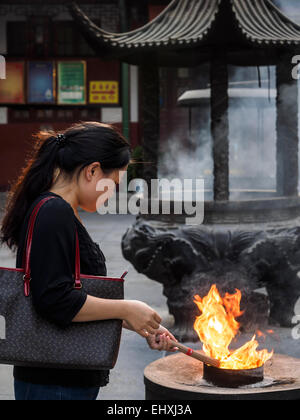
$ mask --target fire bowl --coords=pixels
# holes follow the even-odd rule
[[[217,386],[208,381],[203,378],[203,364],[196,360],[183,354],[176,354],[158,359],[147,366],[144,372],[144,380],[145,384],[146,400],[261,400],[300,400],[300,359],[294,358],[286,355],[276,354],[269,360],[265,363],[263,372],[264,376],[263,380],[258,382],[246,385],[240,385],[234,388],[227,386]],[[251,372],[258,375],[262,375],[262,372]]]
[[[230,388],[235,388],[256,383],[263,381],[264,377],[264,365],[258,368],[250,369],[235,370],[231,369],[223,369],[204,364],[203,371],[203,378],[208,382],[216,386]]]

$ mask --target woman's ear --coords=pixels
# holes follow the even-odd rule
[[[86,175],[87,175],[88,180],[92,180],[92,177],[96,175],[97,175],[98,171],[100,174],[101,170],[101,166],[99,162],[94,162],[88,166],[87,169]]]

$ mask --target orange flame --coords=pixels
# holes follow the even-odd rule
[[[222,299],[215,284],[213,285],[208,295],[202,298],[198,295],[195,296],[195,301],[202,315],[196,318],[194,328],[203,344],[203,349],[206,355],[215,358],[220,361],[220,368],[225,369],[250,369],[260,367],[273,356],[273,351],[270,353],[266,350],[257,351],[258,343],[255,339],[255,334],[251,340],[238,349],[233,351],[229,350],[229,345],[238,332],[240,325],[235,318],[243,314],[240,310],[241,293],[237,288],[235,294],[230,295],[227,292]]]

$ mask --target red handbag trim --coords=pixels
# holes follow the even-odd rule
[[[25,296],[29,296],[30,292],[31,271],[30,268],[30,255],[32,244],[33,231],[36,219],[38,212],[43,204],[49,200],[56,197],[46,197],[39,202],[35,207],[30,217],[28,225],[28,229],[25,243],[26,243],[25,253],[23,255],[23,268],[4,268],[0,267],[0,269],[22,272],[23,270],[24,274],[23,278],[24,280],[24,292]],[[80,278],[93,278],[114,281],[119,281],[123,282],[127,271],[122,274],[121,278],[108,277],[104,276],[99,276],[80,274],[80,251],[78,234],[76,229],[76,244],[75,267],[75,271],[74,288],[80,290],[82,286]]]
[[[32,243],[32,239],[34,226],[38,211],[43,204],[50,199],[52,199],[52,197],[46,197],[39,202],[34,209],[30,217],[26,244],[25,265],[25,273],[23,277],[24,281],[24,292],[25,296],[29,296],[30,292],[31,271],[30,266],[30,256]]]
[[[80,255],[79,242],[77,230],[76,231],[76,249],[75,268],[75,289],[81,289],[82,287],[82,285],[80,279]]]
[[[24,268],[14,268],[0,267],[0,270],[7,270],[11,271],[24,272]]]
[[[92,275],[81,274],[81,278],[89,278],[103,280],[115,281],[124,282],[124,280],[123,278],[111,277],[107,277]]]
[[[101,276],[85,274],[80,274],[80,277],[83,278],[91,278],[95,279],[111,281],[115,281],[124,282],[124,278],[120,277],[113,277]],[[1,272],[3,270],[19,272],[25,272],[24,268],[16,268],[4,267],[0,267]]]

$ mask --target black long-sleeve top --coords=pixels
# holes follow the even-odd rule
[[[56,198],[47,201],[40,209],[36,219],[33,235],[30,259],[31,277],[30,290],[36,311],[43,317],[61,327],[68,326],[84,304],[88,295],[83,291],[74,289],[74,280],[72,276],[75,270],[75,264],[76,228],[78,233],[80,252],[81,273],[94,275],[107,276],[107,271],[104,256],[98,244],[92,240],[86,229],[77,218],[70,204],[57,194],[48,191],[41,194],[31,205],[24,220],[19,243],[16,260],[16,268],[23,268],[23,254],[29,218],[36,204],[42,199],[48,196],[52,196]],[[39,384],[50,384],[66,386],[105,386],[109,379],[109,370],[100,371],[65,369],[52,369],[14,366],[14,379]]]

